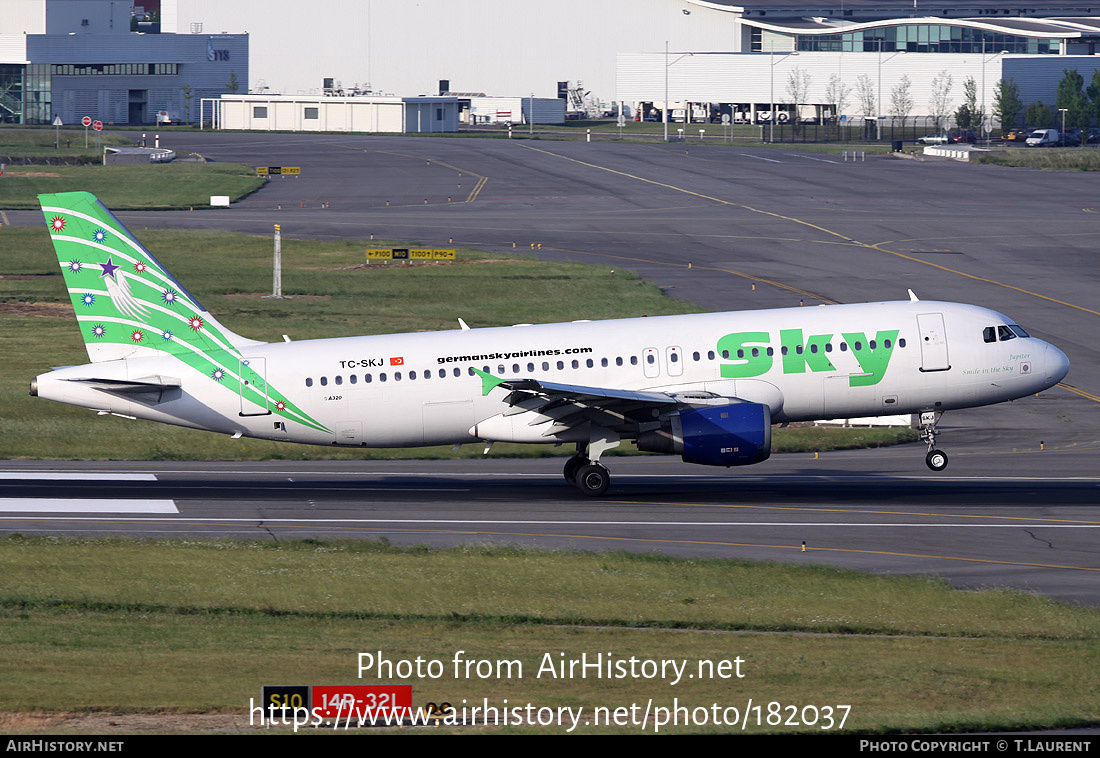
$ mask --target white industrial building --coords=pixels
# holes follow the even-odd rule
[[[962,104],[964,81],[974,79],[989,113],[995,84],[1004,77],[1015,80],[1025,105],[1038,99],[1052,106],[1062,70],[1075,68],[1088,82],[1099,58],[1095,55],[1100,36],[1100,10],[1069,0],[968,0],[931,6],[928,0],[758,0],[736,4],[728,0],[561,0],[552,4],[497,0],[336,0],[320,7],[289,0],[162,0],[160,32],[174,37],[236,35],[248,41],[247,91],[257,95],[318,96],[352,90],[372,95],[433,96],[448,93],[478,92],[519,101],[562,98],[562,83],[607,111],[619,103],[632,117],[653,108],[664,112],[679,108],[759,122],[761,114],[816,119],[869,114],[857,101],[856,88],[874,89],[873,117],[887,117],[894,88],[908,80],[913,103],[909,118],[928,116],[933,79],[948,74],[953,83],[946,109],[950,114]],[[792,73],[804,81],[804,93],[795,98],[787,90]],[[848,95],[844,104],[826,90],[834,77]],[[98,0],[36,0],[77,4]]]
[[[996,83],[1003,78],[1016,82],[1024,105],[1037,101],[1053,106],[1057,84],[1066,69],[1076,69],[1088,85],[1094,71],[1100,70],[1100,56],[1034,56],[988,53],[939,54],[898,52],[881,53],[790,52],[778,53],[670,53],[668,59],[676,62],[666,67],[665,53],[626,53],[618,55],[617,91],[628,112],[660,113],[665,101],[667,69],[667,98],[675,120],[683,120],[679,113],[686,112],[693,121],[710,121],[723,114],[730,114],[734,123],[770,123],[773,108],[780,124],[794,119],[794,105],[790,89],[792,77],[800,79],[805,90],[799,101],[799,114],[804,121],[823,121],[840,115],[850,119],[866,117],[894,121],[892,95],[904,76],[909,81],[908,96],[913,105],[906,119],[930,119],[935,81],[950,82],[946,113],[953,114],[963,100],[963,85],[967,78],[973,78],[977,94],[976,102],[982,113],[992,113]],[[871,112],[865,112],[859,100],[858,87],[861,81],[870,84]],[[838,82],[849,90],[841,104],[830,90]]]
[[[0,18],[0,121],[47,124],[59,115],[68,124],[86,115],[110,123],[197,120],[200,101],[239,88],[258,95],[302,98],[355,90],[373,96],[375,105],[348,101],[269,105],[266,120],[239,104],[217,114],[220,123],[322,130],[423,131],[453,130],[451,105],[439,104],[430,113],[420,96],[459,95],[458,123],[551,123],[563,120],[562,85],[588,96],[595,112],[620,107],[632,116],[681,112],[694,120],[713,120],[727,113],[733,121],[823,120],[836,117],[888,119],[896,87],[908,81],[909,120],[929,115],[935,80],[952,80],[945,111],[952,114],[962,102],[964,81],[975,80],[980,110],[989,114],[997,81],[1012,78],[1025,105],[1038,100],[1052,106],[1063,70],[1074,69],[1088,82],[1099,66],[1100,18],[1095,8],[1050,2],[1031,9],[1021,0],[977,0],[944,8],[886,0],[852,0],[816,11],[792,0],[762,0],[738,6],[724,0],[567,0],[541,5],[502,0],[336,0],[320,10],[286,0],[162,0],[160,25],[131,32],[130,5],[120,0],[6,0]],[[791,94],[792,78],[802,81],[802,92]]]
[[[202,102],[203,115],[215,128],[248,130],[383,133],[425,133],[458,131],[459,101],[456,97],[429,97],[359,96],[345,97],[252,95],[236,96],[227,95]]]

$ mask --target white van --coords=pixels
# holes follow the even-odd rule
[[[1061,145],[1062,141],[1059,132],[1054,129],[1040,129],[1032,132],[1026,140],[1027,147],[1036,147],[1049,146],[1053,147]]]

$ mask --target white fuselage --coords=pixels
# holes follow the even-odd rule
[[[288,419],[168,356],[133,358],[65,368],[37,377],[38,396],[97,410],[224,433],[305,443],[374,446],[415,446],[493,440],[528,442],[578,441],[568,433],[546,436],[546,428],[514,415],[505,417],[507,389],[497,388],[483,395],[483,381],[472,368],[506,379],[526,378],[588,387],[659,391],[671,394],[700,392],[768,405],[774,422],[949,410],[990,404],[1034,394],[1060,381],[1069,367],[1064,353],[1037,338],[1013,336],[988,342],[988,328],[1013,324],[1001,314],[980,307],[942,302],[905,301],[507,327],[257,344],[241,350],[254,371],[317,423],[309,426]],[[180,388],[152,396],[107,391],[76,380],[89,378],[125,380],[178,379]]]

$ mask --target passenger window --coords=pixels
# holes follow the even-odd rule
[[[630,357],[630,362],[632,366],[634,366],[638,365],[638,358],[635,354]]]
[[[579,361],[575,359],[571,361],[571,365],[573,369],[578,369],[579,367]]]
[[[701,357],[699,352],[695,351],[697,352],[693,352],[693,360],[695,361],[699,361]]]
[[[729,359],[730,355],[729,351],[724,349],[721,353],[723,359]]]
[[[868,346],[871,351],[875,350],[877,344],[875,340],[870,340]]]
[[[327,386],[328,382],[327,377],[326,377],[321,376],[320,381],[321,386]]]
[[[646,356],[646,359],[647,363],[651,365],[655,363],[655,356],[651,354],[650,354]]]
[[[904,338],[900,338],[897,343],[899,348],[905,348],[906,346],[906,341]]]
[[[673,363],[677,363],[678,361],[678,354],[676,353],[671,353],[669,357],[670,362]]]
[[[609,363],[607,358],[602,358],[601,361],[601,367],[608,367]]]
[[[512,372],[516,374],[520,373],[520,368],[519,364],[513,364],[512,368]]]
[[[343,384],[343,380],[342,376],[339,375],[335,377],[335,384],[339,386]]]
[[[533,363],[528,363],[527,366],[527,371],[529,372],[533,372],[535,371],[535,367]]]
[[[736,354],[738,359],[742,359],[745,357],[744,350],[742,349],[738,349]]]
[[[394,380],[397,381],[401,381],[402,377],[402,376],[401,372],[395,372],[394,376]]]
[[[589,369],[594,367],[594,363],[592,359],[587,359],[586,361],[586,365]]]
[[[351,375],[350,374],[349,379],[350,384],[357,384],[358,379],[357,375]]]
[[[548,371],[550,370],[550,366],[549,362],[543,362],[542,365],[542,370],[544,371]]]
[[[461,373],[460,369],[456,367],[455,369],[454,367],[453,372],[452,371],[454,377],[460,377]]]
[[[379,378],[380,382],[386,382],[387,380],[387,374],[385,373],[380,373],[380,374]]]
[[[562,361],[557,361],[556,366],[558,370],[563,370],[564,368],[564,362]]]
[[[416,379],[416,372],[414,371],[410,371],[408,377],[411,381]]]
[[[372,383],[373,379],[372,374],[368,374],[364,375],[364,382],[370,384],[368,383]]]
[[[623,364],[623,360],[621,356],[620,357],[616,357],[615,361],[617,366],[622,366]]]
[[[716,356],[715,352],[713,351],[708,351],[708,359],[711,360],[715,360]]]
[[[309,377],[307,377],[305,381],[306,388],[307,387],[312,387],[313,383],[313,379]]]

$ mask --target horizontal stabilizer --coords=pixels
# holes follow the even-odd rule
[[[173,377],[152,376],[134,380],[107,379],[101,378],[77,378],[64,380],[107,392],[124,395],[134,400],[151,404],[156,404],[162,402],[165,391],[178,390],[181,386],[181,380]]]

